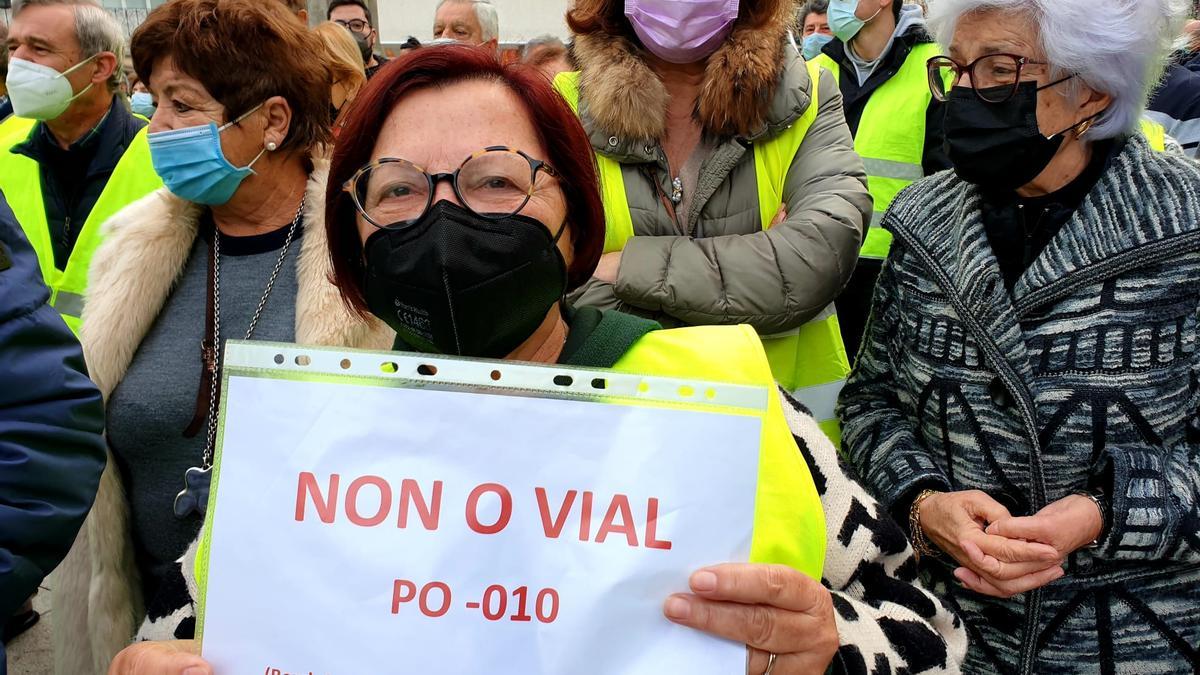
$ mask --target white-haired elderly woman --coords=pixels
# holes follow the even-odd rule
[[[883,221],[896,240],[878,284],[864,350],[839,405],[848,457],[875,495],[910,529],[925,579],[958,609],[972,637],[966,672],[1192,673],[1200,662],[1200,167],[1185,158],[1155,152],[1136,130],[1146,97],[1159,74],[1180,14],[1177,0],[941,0],[931,4],[932,24],[949,54],[929,61],[931,89],[948,103],[945,133],[955,170],[931,177],[900,194]]]

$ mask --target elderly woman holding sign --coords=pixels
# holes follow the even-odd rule
[[[1200,170],[1193,162],[1156,151],[1136,129],[1148,90],[1156,83],[1182,7],[1173,0],[941,0],[932,4],[933,22],[949,52],[928,62],[933,95],[947,101],[946,138],[955,169],[902,192],[883,223],[897,238],[875,292],[872,320],[856,370],[841,402],[849,457],[896,518],[911,523],[913,543],[924,550],[924,578],[952,600],[973,633],[967,669],[974,672],[1191,672],[1197,667],[1200,591],[1200,384],[1197,320],[1200,295]]]
[[[365,315],[376,315],[399,333],[399,350],[611,369],[626,372],[774,386],[757,335],[748,327],[706,327],[664,331],[652,322],[614,312],[566,306],[563,297],[590,277],[602,252],[604,220],[586,133],[565,103],[534,70],[502,67],[493,57],[473,47],[449,46],[423,49],[406,56],[370,83],[348,117],[344,141],[334,153],[328,188],[327,225],[336,281],[349,305]],[[711,566],[691,575],[691,593],[663,597],[668,620],[749,646],[749,673],[782,675],[823,672],[834,662],[844,671],[956,671],[966,646],[958,621],[938,600],[912,582],[913,559],[902,532],[839,467],[836,452],[807,411],[782,398],[770,400],[760,457],[776,470],[760,473],[757,501],[776,520],[755,527],[754,562]],[[180,653],[181,645],[140,645],[123,654],[118,663],[134,672],[170,672],[171,664],[202,664],[199,657]]]

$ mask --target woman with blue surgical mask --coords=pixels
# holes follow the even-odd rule
[[[156,104],[148,130],[150,158],[166,187],[118,213],[106,224],[106,238],[94,254],[82,339],[92,375],[106,397],[109,471],[77,550],[59,571],[67,584],[56,591],[55,630],[64,631],[56,659],[64,672],[89,673],[135,639],[190,637],[195,616],[185,580],[192,566],[180,563],[202,524],[213,457],[223,346],[230,339],[266,340],[341,347],[388,348],[395,338],[392,331],[345,308],[330,280],[331,263],[324,233],[326,150],[330,135],[328,67],[310,55],[323,53],[320,41],[279,3],[256,0],[172,0],[152,11],[132,37],[132,57],[139,78]],[[117,572],[100,581],[92,575],[98,568]],[[266,69],[236,65],[261,62],[272,64]]]

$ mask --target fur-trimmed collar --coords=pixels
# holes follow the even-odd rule
[[[725,43],[709,58],[696,112],[705,133],[717,137],[739,136],[749,138],[763,133],[785,64],[786,33],[792,11],[789,3],[781,2],[766,26],[756,27],[737,25]],[[576,36],[574,54],[580,67],[581,108],[597,128],[615,137],[643,142],[660,141],[664,137],[668,94],[662,82],[646,62],[642,48],[626,37],[595,33]]]
[[[159,314],[184,269],[197,234],[202,208],[175,196],[163,188],[138,201],[105,224],[105,243],[97,250],[90,269],[89,292],[83,316],[81,338],[92,377],[106,397],[120,381],[141,342]],[[325,187],[328,173],[328,160],[317,159],[306,190],[304,233],[297,267],[296,340],[299,344],[390,349],[391,343],[386,327],[378,320],[364,321],[346,307],[330,279],[332,270],[324,224]]]

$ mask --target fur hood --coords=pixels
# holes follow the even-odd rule
[[[186,264],[197,234],[202,208],[160,189],[121,211],[104,225],[104,242],[95,252],[90,270],[89,289],[80,336],[91,377],[107,399],[124,376],[140,344],[162,310]],[[96,501],[70,554],[56,573],[53,589],[55,672],[73,675],[106,673],[112,657],[131,642],[144,614],[128,525],[129,508],[111,452]],[[325,193],[329,162],[318,158],[308,184],[300,252],[297,263],[296,340],[300,344],[389,350],[395,335],[381,321],[361,319],[346,306],[330,280],[332,267],[324,225]]]
[[[771,4],[764,25],[749,26],[740,18],[724,44],[709,58],[696,113],[705,133],[718,137],[737,136],[749,138],[760,135],[766,125],[786,63],[786,33],[794,18],[794,5],[786,0],[756,0]],[[575,36],[574,55],[580,68],[581,105],[597,129],[617,138],[641,141],[660,141],[664,135],[668,95],[665,87],[646,62],[643,48],[626,36],[597,32]],[[755,0],[743,0],[744,5]]]

